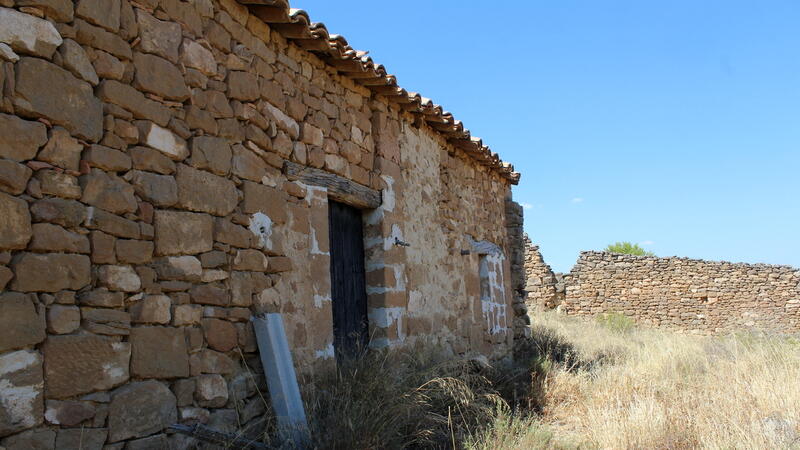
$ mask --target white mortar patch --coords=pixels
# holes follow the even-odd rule
[[[251,216],[250,220],[249,229],[252,233],[258,237],[260,248],[272,249],[271,236],[273,231],[272,228],[273,222],[267,215],[260,212],[257,212]]]
[[[332,298],[328,295],[329,296],[324,296],[315,294],[314,297],[314,303],[315,307],[319,308],[323,308],[324,303],[332,302]]]
[[[332,343],[330,343],[327,347],[321,350],[317,350],[315,353],[316,358],[321,359],[331,359],[335,357],[335,353],[334,348]]]
[[[36,364],[41,363],[41,357],[38,352],[26,350],[20,350],[0,356],[0,377],[17,371],[28,368]]]
[[[34,413],[35,405],[43,387],[43,383],[35,385],[23,386],[14,386],[7,380],[0,380],[0,403],[8,416],[10,416],[11,423],[27,427],[31,427],[35,425],[36,421]]]
[[[382,203],[381,208],[386,211],[393,212],[396,205],[396,198],[393,185],[395,181],[392,176],[384,175],[380,175],[386,184],[386,188],[382,191]]]

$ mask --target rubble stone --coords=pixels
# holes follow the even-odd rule
[[[43,341],[45,337],[44,321],[37,312],[36,306],[29,297],[23,294],[14,292],[0,293],[0,353],[33,345]]]
[[[113,174],[108,173],[98,169],[92,169],[90,174],[82,176],[80,180],[83,190],[83,194],[80,200],[84,203],[95,206],[114,214],[133,212],[137,210],[137,203],[134,194],[134,188],[127,182]]]
[[[0,399],[4,399],[0,403],[0,436],[5,436],[34,427],[42,423],[44,411],[42,389],[44,382],[42,372],[42,357],[38,352],[31,350],[21,350],[0,355]]]
[[[45,369],[47,398],[60,399],[93,392],[106,390],[126,382],[129,376],[130,347],[128,343],[118,342],[110,338],[90,335],[49,336],[43,347],[44,358],[47,362]]]
[[[37,157],[38,160],[45,161],[62,168],[75,171],[79,170],[79,164],[83,147],[75,138],[71,137],[68,131],[61,127],[54,127],[50,133],[50,137],[45,146],[39,153]]]
[[[177,422],[177,410],[175,397],[167,387],[156,381],[143,381],[130,384],[120,388],[113,393],[109,409],[109,415],[108,419],[109,431],[108,441],[112,443],[132,438],[147,436],[166,428],[170,425]]]
[[[217,408],[225,406],[228,400],[228,395],[227,384],[221,375],[211,374],[196,376],[196,384],[195,397],[200,407]]]
[[[119,265],[101,265],[97,270],[97,278],[99,285],[107,288],[112,291],[137,292],[141,287],[141,281],[138,275],[132,267]]]
[[[88,256],[71,254],[47,254],[21,253],[12,260],[11,267],[16,276],[12,281],[12,290],[24,292],[56,292],[67,289],[72,290],[79,290],[91,283],[91,264]],[[42,273],[47,273],[48,277],[41,277]]]
[[[178,23],[159,20],[148,13],[140,9],[136,9],[136,17],[141,39],[139,48],[142,52],[154,54],[163,57],[174,63],[178,63],[178,49],[181,42],[181,28]]]
[[[3,25],[0,29],[0,42],[7,44],[15,51],[49,59],[62,41],[60,34],[50,22],[12,9],[0,7],[0,21]]]
[[[136,73],[134,81],[134,85],[137,89],[152,93],[159,96],[170,100],[183,101],[189,97],[189,92],[182,75],[179,69],[174,65],[168,61],[158,56],[144,53],[136,53],[134,56],[134,62]]]
[[[149,326],[135,327],[131,330],[130,340],[132,348],[131,371],[133,376],[140,378],[160,378],[158,379],[185,377],[189,376],[189,368],[188,355],[183,331],[176,328]]]
[[[237,344],[237,335],[235,326],[230,322],[224,320],[214,319],[203,319],[202,324],[205,338],[210,348],[222,352],[226,352],[235,348]]]
[[[155,211],[155,255],[166,255],[197,254],[212,250],[213,234],[213,221],[210,215],[172,211]]]
[[[161,324],[168,324],[171,319],[171,302],[170,298],[164,295],[152,295],[144,298],[131,307],[132,321],[136,323]]]
[[[18,195],[26,190],[28,181],[32,174],[32,170],[24,165],[10,160],[0,159],[0,190],[7,192],[11,194]]]
[[[67,334],[71,333],[79,328],[81,320],[80,310],[77,306],[57,305],[53,305],[48,309],[47,316],[47,329],[48,333],[57,334]]]
[[[43,223],[37,223],[32,225],[33,233],[33,237],[28,247],[30,250],[46,252],[56,252],[79,253],[86,254],[90,253],[90,246],[88,238],[83,235],[68,231],[58,225]]]
[[[15,116],[0,114],[0,157],[10,159],[16,161],[25,161],[35,158],[40,147],[47,142],[47,137],[46,128],[42,123],[23,120]]]
[[[61,56],[63,61],[63,67],[73,73],[74,75],[95,86],[99,83],[99,78],[85,50],[78,43],[71,39],[65,39],[59,50]]]
[[[0,250],[9,250],[24,249],[32,236],[31,218],[25,201],[2,193],[0,193]]]
[[[184,165],[178,165],[176,179],[178,186],[178,206],[193,211],[204,212],[219,216],[225,216],[231,213],[236,208],[238,201],[238,194],[235,184],[230,180]]]

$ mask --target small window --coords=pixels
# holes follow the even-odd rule
[[[488,255],[482,253],[479,257],[479,269],[480,291],[481,301],[491,301],[492,298],[489,271],[489,266]]]

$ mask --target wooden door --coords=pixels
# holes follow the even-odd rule
[[[339,202],[329,201],[329,235],[331,263],[331,285],[333,309],[334,346],[338,356],[353,356],[366,348],[368,340],[367,297],[366,293],[362,214],[360,210]]]

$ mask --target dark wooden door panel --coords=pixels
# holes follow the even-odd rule
[[[331,284],[333,308],[334,344],[337,354],[352,356],[358,351],[366,348],[368,337],[367,310],[367,299],[365,283],[365,264],[364,255],[362,214],[360,210],[341,203],[329,201],[329,233],[331,260]]]

